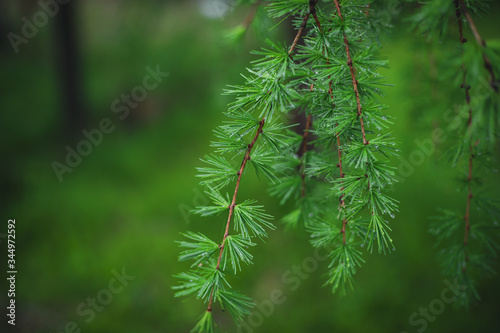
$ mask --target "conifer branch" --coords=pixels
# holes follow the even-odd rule
[[[340,137],[340,133],[337,132],[336,135],[337,144],[338,162],[340,182],[341,186],[340,190],[341,194],[340,196],[339,211],[345,208],[345,202],[344,198],[345,194],[341,192],[344,191],[343,182],[343,178],[346,176],[343,172],[342,161],[342,151]],[[343,244],[346,245],[346,226],[348,222],[344,215],[343,217],[342,222],[342,227],[341,231],[343,239]],[[332,107],[335,108],[335,104],[332,87],[332,83],[331,76],[329,76],[330,81],[329,82],[329,87],[328,91],[330,98],[332,102]],[[327,65],[330,65],[329,60],[327,60]],[[321,28],[319,25],[319,29],[321,32]],[[338,127],[338,124],[334,125]]]
[[[316,13],[316,11],[314,11],[310,14],[312,14],[315,21],[317,25],[319,30],[321,31],[321,24],[319,19]]]
[[[254,18],[258,8],[262,0],[257,0],[251,7],[249,11],[243,21],[242,26],[246,29],[244,30],[248,29]]]
[[[259,126],[253,139],[248,146],[240,168],[237,174],[238,176],[233,196],[232,201],[229,207],[229,213],[224,235],[220,247],[219,255],[215,269],[218,270],[220,269],[220,265],[227,237],[229,236],[229,230],[234,209],[236,204],[236,200],[237,196],[242,175],[245,168],[247,161],[251,160],[250,154],[259,136],[263,131],[263,129],[265,122],[265,117],[260,121]],[[215,286],[211,292],[209,302],[207,309],[209,313],[212,309],[212,305]]]
[[[352,83],[355,94],[357,106],[357,113],[360,122],[362,134],[363,144],[366,145],[370,142],[366,140],[364,124],[362,113],[362,109],[359,92],[358,87],[358,82],[355,76],[355,70],[353,64],[349,47],[349,43],[344,30],[343,32],[343,36],[347,57],[347,63],[350,69],[352,79]],[[340,6],[338,0],[334,0],[338,15],[341,21],[344,22],[343,16],[342,15]]]
[[[464,36],[464,26],[468,23],[479,46],[483,61],[487,70],[486,75],[490,77],[492,88],[496,89],[491,64],[485,55],[489,54],[484,41],[481,37],[467,9],[480,10],[480,3],[469,1],[466,8],[464,0],[454,0],[448,3],[444,2],[429,2],[415,19],[426,27],[426,32],[436,29],[443,32],[445,28],[444,9],[448,10],[451,3],[453,8],[458,30],[461,49],[461,81],[460,88],[464,88],[465,105],[468,115],[465,123],[463,137],[456,142],[450,154],[453,166],[462,161],[466,172],[463,181],[463,186],[466,197],[464,212],[445,210],[441,210],[440,216],[431,217],[434,221],[429,230],[437,239],[437,244],[445,244],[440,253],[444,274],[456,278],[463,287],[462,291],[457,296],[457,303],[462,306],[467,306],[474,299],[479,300],[474,274],[494,273],[491,259],[495,258],[498,247],[496,223],[489,224],[488,219],[497,215],[499,205],[483,194],[476,193],[474,182],[481,170],[478,166],[482,160],[482,155],[489,155],[494,146],[489,143],[494,141],[497,135],[496,129],[498,121],[488,116],[491,112],[489,108],[490,103],[496,103],[491,94],[473,110],[470,92],[471,86],[478,84],[479,75],[477,67],[467,65],[468,61],[465,50],[467,40]],[[477,208],[474,212],[474,223],[471,223],[472,206]]]
[[[315,6],[318,0],[310,0],[309,3],[309,10],[305,15],[301,24],[287,54],[291,54],[295,48],[299,40],[302,35],[305,28],[307,24],[308,19],[311,14],[315,15]]]
[[[465,264],[462,270],[465,271],[468,260],[468,256],[466,248],[468,244],[468,236],[470,228],[470,207],[472,195],[471,183],[472,181],[472,169],[473,165],[472,161],[473,157],[473,153],[472,138],[469,144],[469,149],[470,151],[468,161],[468,175],[467,179],[468,185],[468,190],[466,206],[466,210],[464,218],[465,223],[464,238],[464,244]],[[463,61],[462,62],[462,70],[463,78],[461,86],[464,90],[465,94],[465,98],[468,108],[468,116],[467,127],[469,131],[471,130],[472,118],[472,110],[469,91],[471,87],[467,83],[466,79],[467,75],[467,70]],[[459,0],[454,0],[456,16],[458,25],[460,42],[462,45],[462,58],[463,56],[463,47],[467,40],[463,36],[463,31],[461,19],[461,13],[460,9]]]
[[[343,179],[345,175],[344,176],[342,165],[342,152],[340,140],[340,136],[338,134],[337,137],[337,146],[338,158],[339,162],[338,165],[340,173],[341,183],[342,186],[343,183]],[[343,217],[341,233],[342,233],[343,240],[343,244],[346,244],[346,235],[345,237],[346,232],[347,218]],[[344,193],[342,193],[340,197],[340,201],[339,210],[344,209],[345,207]],[[345,189],[343,188],[345,187],[341,186],[341,191],[341,192]]]
[[[303,140],[301,146],[302,146],[301,157],[300,170],[301,168],[301,197],[304,198],[306,194],[305,189],[306,185],[305,180],[306,176],[305,169],[305,156],[307,151],[308,143],[308,138],[310,129],[312,122],[312,115],[310,114],[309,113],[306,119],[306,123],[303,135]],[[311,90],[310,88],[311,92],[313,88],[313,84],[311,84]]]
[[[341,187],[340,191],[341,193],[339,201],[340,201],[339,206],[339,211],[345,208],[344,193],[341,192],[345,189],[342,185],[344,176],[342,165],[342,151],[340,139],[340,133],[336,133],[337,146],[338,160],[338,165],[340,173],[341,183]],[[332,108],[335,108],[335,103],[333,93],[331,75],[329,75],[328,78],[329,79],[328,86],[328,93],[332,102]],[[342,221],[342,228],[340,231],[342,234],[343,240],[343,244],[346,245],[346,226],[348,222],[344,215]],[[316,14],[314,12],[314,18],[316,22],[319,32],[323,33],[322,27],[320,22]],[[327,56],[326,61],[327,66],[330,66],[330,62]],[[325,53],[325,49],[322,52],[323,56]],[[338,124],[334,125],[338,127]]]
[[[305,176],[306,178],[304,161],[306,152],[307,151],[309,131],[312,121],[312,117],[310,113],[306,119],[306,123],[303,135],[301,157],[301,161],[300,165],[301,173],[301,197],[305,197]],[[302,35],[305,28],[307,24],[308,19],[311,14],[316,18],[315,7],[318,0],[309,0],[309,10],[304,17],[290,48],[288,52],[289,56],[292,53]],[[310,86],[310,93],[313,89],[314,85],[312,83]]]
[[[486,43],[479,33],[479,32],[472,17],[468,11],[466,6],[463,0],[454,0],[456,9],[460,8],[467,21],[468,22],[474,37],[479,46],[483,48],[487,47]],[[482,51],[484,66],[489,73],[490,79],[490,84],[493,89],[497,92],[499,91],[498,85],[496,81],[492,65],[490,60],[487,55]],[[462,44],[467,40],[461,37]],[[461,28],[460,29],[460,34],[462,35]],[[459,26],[461,26],[461,22],[459,22]],[[458,19],[458,13],[457,16]]]
[[[255,201],[249,200],[236,204],[241,179],[247,164],[251,164],[257,173],[263,175],[272,182],[279,180],[270,193],[281,197],[283,203],[291,198],[297,199],[298,207],[282,219],[293,226],[302,219],[307,229],[311,230],[313,246],[332,246],[328,283],[332,285],[332,291],[340,290],[344,293],[348,285],[352,288],[357,267],[362,263],[359,238],[369,238],[368,251],[378,244],[379,252],[384,251],[391,245],[388,222],[381,216],[397,210],[396,201],[385,194],[383,188],[394,181],[394,173],[385,160],[396,151],[387,134],[375,136],[369,146],[365,135],[374,125],[379,132],[389,122],[381,111],[383,107],[378,102],[367,103],[379,91],[376,87],[379,76],[375,71],[385,63],[374,58],[375,47],[365,42],[365,36],[373,36],[367,28],[369,22],[357,3],[343,8],[347,22],[343,21],[339,4],[335,2],[341,21],[329,19],[336,10],[333,2],[316,9],[318,0],[276,0],[269,4],[269,13],[272,18],[296,16],[293,24],[297,31],[290,48],[269,41],[270,48],[252,52],[262,57],[254,61],[244,85],[230,86],[226,93],[236,96],[235,102],[229,104],[228,120],[215,130],[216,141],[211,143],[216,153],[207,155],[201,160],[207,166],[197,168],[213,204],[198,207],[193,211],[205,217],[228,213],[222,243],[217,243],[201,233],[190,233],[183,235],[190,240],[179,243],[184,250],[179,257],[179,261],[190,260],[194,262],[190,271],[176,275],[182,284],[174,287],[176,297],[194,294],[209,304],[194,330],[198,333],[212,332],[215,325],[212,315],[213,303],[218,302],[237,322],[250,312],[252,304],[250,299],[233,291],[226,280],[226,264],[233,267],[235,274],[241,263],[250,264],[253,256],[246,249],[254,244],[251,237],[263,237],[267,235],[263,227],[273,228],[261,206],[252,205]],[[275,114],[291,110],[307,104],[306,124],[302,136],[292,134]],[[235,182],[233,197],[223,196],[218,190]],[[238,169],[222,154],[244,157]],[[336,196],[340,203],[326,207],[320,201],[325,197]],[[373,212],[369,226],[360,215],[369,208]],[[232,223],[237,234],[229,235]],[[351,45],[347,40],[346,32],[353,38]],[[332,145],[337,145],[337,152],[329,151]],[[254,117],[253,112],[260,112],[260,116]],[[354,102],[357,106],[357,112],[353,112]],[[308,30],[308,23],[316,28]],[[305,43],[298,43],[303,35]]]

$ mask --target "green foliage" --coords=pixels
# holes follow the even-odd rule
[[[327,2],[276,0],[269,3],[268,12],[272,18],[283,20],[290,16],[298,35],[289,46],[271,41],[261,50],[252,53],[257,56],[240,86],[229,86],[225,93],[234,96],[227,115],[229,119],[215,131],[216,141],[211,142],[216,154],[207,155],[202,161],[209,166],[197,169],[215,205],[199,207],[194,211],[204,216],[215,215],[228,211],[227,232],[219,246],[201,234],[186,234],[191,241],[179,243],[184,249],[179,260],[193,260],[195,269],[178,277],[185,282],[177,287],[177,296],[193,294],[211,304],[216,299],[238,321],[244,318],[252,304],[248,298],[230,289],[226,279],[253,261],[250,249],[255,245],[254,238],[263,239],[274,226],[269,215],[252,199],[236,201],[241,178],[249,165],[260,178],[272,184],[269,191],[283,203],[292,204],[290,212],[281,219],[287,227],[304,229],[310,233],[312,246],[330,251],[326,284],[335,292],[345,293],[355,285],[355,274],[364,262],[363,252],[391,253],[394,249],[390,221],[398,211],[398,202],[390,192],[396,182],[396,168],[390,164],[398,155],[397,144],[388,130],[395,120],[385,114],[387,108],[381,102],[381,87],[388,85],[378,71],[388,63],[379,58],[378,30],[370,27],[388,26],[379,20],[370,1],[331,1]],[[455,304],[467,306],[471,300],[479,299],[477,277],[492,274],[499,245],[498,219],[500,215],[499,203],[483,194],[482,188],[486,173],[491,172],[500,121],[498,89],[499,65],[498,44],[489,47],[475,31],[469,42],[461,35],[456,44],[462,46],[448,62],[450,70],[443,75],[448,83],[464,89],[465,95],[447,131],[458,139],[447,151],[452,165],[461,171],[457,178],[464,200],[460,210],[446,209],[430,224],[430,232],[435,236],[444,272],[462,287]],[[427,2],[412,19],[413,25],[432,38],[435,33],[446,39],[453,25],[463,25],[462,34],[468,34],[467,26],[476,31],[470,16],[485,10],[483,1],[441,1]],[[291,110],[305,120],[305,128],[300,131],[284,121]],[[233,199],[225,199],[218,191],[236,182]],[[470,94],[470,88],[488,82],[486,95]],[[242,164],[232,165],[237,156]],[[200,282],[192,282],[195,276]]]
[[[250,298],[246,296],[233,291],[219,291],[219,297],[221,304],[222,310],[227,310],[237,323],[238,322],[243,319],[244,316],[250,314],[250,309],[254,307],[254,304]]]
[[[180,247],[188,248],[187,250],[183,251],[179,257],[179,261],[184,261],[194,259],[196,260],[192,265],[196,265],[206,257],[210,257],[218,248],[218,244],[214,242],[204,235],[200,233],[189,232],[183,236],[195,242],[178,241]]]
[[[338,289],[340,289],[341,293],[345,295],[347,286],[353,289],[354,285],[354,275],[356,272],[356,267],[360,267],[362,262],[364,262],[361,256],[361,251],[354,247],[355,244],[342,244],[332,251],[331,256],[331,260],[328,283],[332,285],[332,291],[334,292]]]
[[[383,81],[377,70],[387,63],[377,58],[378,45],[374,42],[377,36],[366,27],[375,25],[377,19],[366,14],[368,1],[341,2],[341,19],[332,1],[328,5],[316,6],[316,15],[322,26],[317,25],[313,13],[307,22],[307,31],[304,36],[304,45],[298,46],[296,59],[301,61],[293,69],[297,76],[303,76],[294,87],[300,98],[295,104],[303,106],[313,125],[307,130],[315,137],[296,142],[290,154],[286,156],[288,163],[281,164],[281,183],[272,188],[271,193],[281,198],[283,202],[292,199],[296,200],[296,210],[286,217],[287,224],[298,226],[302,223],[312,234],[313,238],[311,242],[313,246],[335,248],[329,268],[329,283],[334,291],[346,292],[346,286],[352,287],[357,267],[363,262],[361,249],[356,248],[367,243],[366,250],[386,253],[394,249],[386,216],[394,217],[398,202],[388,194],[388,189],[395,181],[394,168],[387,163],[398,153],[390,133],[384,132],[393,121],[382,112],[386,107],[377,101]],[[277,1],[271,5],[273,14],[280,13],[278,9],[287,8],[293,4]],[[295,2],[292,9],[298,13],[307,13],[309,3],[304,3],[301,9]],[[299,27],[301,20],[297,19],[294,24]],[[356,84],[352,84],[354,72]],[[321,199],[314,198],[320,193]],[[308,148],[303,151],[304,143]],[[346,259],[351,262],[344,265]]]
[[[332,291],[341,290],[344,294],[347,286],[352,288],[357,267],[363,262],[361,249],[356,248],[366,243],[369,252],[376,248],[380,253],[393,248],[387,216],[393,217],[397,209],[397,201],[389,196],[387,189],[395,182],[393,169],[387,161],[398,154],[393,139],[385,130],[392,122],[382,111],[386,108],[376,100],[384,80],[376,71],[387,62],[378,59],[374,33],[367,28],[377,20],[367,14],[369,2],[363,1],[342,2],[340,17],[334,2],[318,5],[316,1],[298,1],[280,0],[271,2],[268,8],[271,18],[297,17],[294,24],[305,43],[289,46],[267,41],[268,47],[252,53],[259,57],[248,70],[244,84],[230,87],[224,92],[235,97],[226,115],[231,119],[215,130],[216,139],[211,145],[216,151],[201,160],[209,166],[198,168],[201,184],[209,187],[207,192],[215,204],[196,208],[195,212],[203,216],[216,215],[228,210],[227,232],[232,222],[235,234],[226,233],[220,246],[218,263],[207,265],[211,255],[218,250],[215,244],[201,235],[188,235],[192,239],[198,239],[198,244],[181,242],[181,246],[190,248],[181,253],[181,260],[195,259],[194,264],[201,265],[200,282],[181,285],[179,295],[195,292],[198,298],[209,299],[208,310],[212,309],[212,297],[221,299],[222,305],[238,321],[246,313],[243,306],[249,304],[247,299],[225,289],[226,268],[230,266],[235,274],[241,269],[241,263],[250,264],[253,257],[247,250],[256,244],[251,239],[267,237],[266,229],[274,229],[271,218],[255,200],[248,199],[240,203],[235,202],[240,182],[247,165],[252,166],[258,176],[275,185],[269,190],[283,202],[295,200],[296,208],[283,219],[290,227],[304,227],[312,233],[314,246],[332,249],[328,283],[332,284]],[[302,136],[292,133],[289,125],[284,124],[280,114],[298,108],[306,115],[308,124]],[[237,180],[233,200],[226,199],[218,192]],[[231,163],[236,156],[244,158],[238,170]],[[221,155],[232,155],[228,159]]]
[[[191,331],[193,333],[214,333],[216,330],[216,325],[213,319],[213,316],[211,311],[206,311],[202,316],[198,323],[196,325]]]
[[[223,269],[225,270],[226,265],[228,261],[230,262],[236,275],[237,270],[241,270],[240,262],[247,264],[251,264],[253,257],[246,249],[251,246],[255,246],[256,244],[251,242],[249,239],[244,237],[240,235],[231,235],[226,238],[224,245],[226,249],[223,255]]]
[[[234,207],[234,227],[237,232],[241,232],[241,236],[244,238],[250,239],[251,234],[260,238],[267,236],[267,233],[263,227],[274,229],[274,225],[270,222],[271,216],[265,213],[264,214],[263,206],[257,205],[251,205],[257,202],[253,200],[247,200],[239,204]]]
[[[440,216],[433,216],[429,231],[436,239],[436,246],[441,248],[439,258],[445,275],[454,279],[463,287],[455,304],[467,307],[472,302],[479,300],[479,294],[476,287],[478,278],[494,273],[493,265],[499,248],[498,215],[500,207],[497,201],[490,199],[483,194],[483,180],[492,171],[492,160],[497,140],[500,121],[499,108],[498,83],[492,79],[500,73],[498,68],[500,64],[498,54],[483,41],[472,18],[471,14],[482,12],[486,8],[484,1],[436,1],[427,3],[413,19],[416,24],[424,27],[424,32],[430,35],[435,31],[440,31],[440,38],[446,38],[450,33],[447,21],[453,22],[455,45],[461,45],[460,52],[448,65],[447,77],[452,77],[454,86],[465,89],[458,112],[454,121],[460,126],[449,127],[450,136],[457,137],[445,156],[454,168],[460,169],[457,177],[457,187],[463,199],[458,209],[440,209]],[[479,95],[476,90],[480,85],[488,93]],[[464,37],[468,27],[475,31],[473,35]]]

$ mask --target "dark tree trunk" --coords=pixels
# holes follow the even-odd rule
[[[60,6],[60,12],[55,16],[56,22],[56,33],[58,52],[58,61],[61,89],[61,97],[65,130],[65,136],[72,141],[78,138],[79,134],[87,123],[87,116],[85,111],[82,84],[81,65],[78,34],[76,20],[76,11],[77,1],[72,0],[66,4]]]

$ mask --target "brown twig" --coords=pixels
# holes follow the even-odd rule
[[[472,178],[472,169],[473,165],[472,160],[474,156],[473,151],[473,146],[471,142],[469,146],[470,150],[468,165],[468,192],[466,206],[466,210],[464,218],[465,223],[464,238],[464,248],[468,243],[468,236],[470,228],[470,208],[471,198],[473,197],[472,192],[471,186]],[[472,122],[472,110],[470,100],[470,96],[469,92],[470,86],[467,85],[466,78],[467,72],[464,61],[462,63],[462,68],[463,78],[461,86],[465,92],[465,97],[469,110],[468,115],[467,127],[470,131]],[[462,57],[463,55],[463,45],[467,41],[463,36],[463,32],[461,18],[461,13],[460,9],[459,0],[454,0],[456,16],[457,20],[460,37],[460,41],[462,45]],[[465,248],[464,249],[466,263],[468,260],[468,254]],[[466,267],[465,265],[461,270],[465,271]]]
[[[350,52],[349,43],[345,32],[343,32],[344,42],[345,47],[347,56],[347,63],[350,69],[353,87],[355,94],[357,105],[357,113],[360,122],[363,141],[364,146],[370,143],[366,139],[364,124],[362,113],[362,108],[359,93],[358,86],[358,82],[355,76],[355,70],[351,56]],[[340,19],[343,21],[343,18],[338,0],[334,0],[335,5]]]
[[[304,161],[306,152],[307,152],[308,139],[309,129],[312,122],[311,115],[310,113],[307,117],[306,122],[306,126],[304,130],[302,145],[301,167],[301,197],[304,198],[306,194],[305,191],[306,184],[305,183],[305,178],[306,178]]]
[[[265,117],[258,123],[260,123],[256,133],[252,141],[248,146],[243,160],[240,168],[237,174],[238,176],[231,204],[229,206],[229,214],[222,242],[220,246],[220,250],[218,259],[216,269],[219,270],[222,256],[224,249],[226,238],[228,237],[231,220],[234,210],[237,196],[242,175],[247,162],[250,158],[250,154],[253,148],[253,147],[259,136],[263,131],[263,127],[265,123]],[[208,306],[207,311],[211,312],[212,308],[213,297],[214,291],[214,287],[211,292]]]
[[[257,0],[252,6],[246,16],[242,24],[246,31],[247,28],[248,30],[248,28],[252,22],[255,16],[257,9],[260,4],[262,0]]]
[[[306,119],[306,124],[304,130],[303,137],[301,145],[301,159],[300,163],[301,175],[301,197],[305,197],[305,180],[306,176],[305,171],[305,166],[304,161],[307,150],[308,145],[309,131],[312,125],[312,116],[313,115],[309,114]],[[310,92],[312,92],[314,85],[315,84],[311,83],[310,88]]]
[[[337,144],[337,149],[339,162],[338,163],[339,170],[340,172],[341,184],[343,184],[343,180],[344,176],[342,165],[342,152],[339,133],[336,134]],[[342,227],[341,232],[343,235],[343,244],[347,243],[346,242],[345,229],[348,222],[344,216],[342,223]],[[330,79],[329,83],[329,87],[328,92],[330,96],[332,102],[333,108],[335,108],[335,104],[332,87],[332,82]],[[322,34],[322,29],[321,24],[316,14],[313,12],[313,16],[318,27],[318,29]],[[345,207],[344,193],[340,196],[339,211]],[[328,66],[330,63],[326,55],[326,62]],[[341,191],[343,191],[345,187],[341,186]],[[331,75],[327,78],[331,79]],[[323,56],[325,53],[323,49]]]
[[[291,46],[287,54],[291,54],[295,48],[306,26],[307,22],[308,19],[311,14],[315,15],[315,6],[318,0],[310,0],[309,3],[309,12],[305,15],[297,33]]]
[[[305,168],[303,162],[304,162],[305,154],[307,150],[309,130],[312,122],[311,113],[307,117],[307,118],[303,136],[301,156],[301,196],[305,198]],[[290,48],[288,52],[289,56],[293,52],[307,24],[308,19],[310,15],[316,16],[315,10],[315,6],[318,0],[309,0],[309,11],[304,17]],[[314,90],[313,89],[313,84],[310,85],[310,91]]]
[[[339,170],[340,172],[341,184],[343,184],[343,179],[345,175],[344,176],[342,165],[342,152],[340,140],[340,136],[338,134],[337,136],[337,147],[339,163],[338,164]],[[343,244],[346,244],[346,235],[345,237],[346,231],[346,226],[348,222],[346,218],[344,216],[342,223],[342,227],[341,232],[343,235]],[[340,198],[340,202],[339,209],[340,210],[346,207],[345,206],[344,194],[341,194]],[[341,186],[341,191],[343,191],[345,187]]]
[[[459,13],[460,9],[463,14],[467,20],[472,31],[474,37],[477,43],[483,48],[487,48],[486,42],[482,38],[476,26],[472,17],[468,11],[466,6],[463,0],[454,0],[455,6],[457,13],[457,19],[459,19]],[[483,58],[484,66],[489,73],[490,77],[490,84],[493,89],[497,92],[499,91],[497,82],[496,82],[492,65],[490,60],[483,51]],[[462,33],[461,22],[459,22],[459,26],[462,44],[467,40],[463,38]]]

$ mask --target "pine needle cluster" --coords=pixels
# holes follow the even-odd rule
[[[241,200],[238,195],[242,177],[251,169],[260,177],[272,184],[270,191],[284,202],[292,200],[298,207],[283,219],[291,226],[303,225],[312,235],[312,246],[330,249],[330,262],[327,279],[333,291],[353,288],[355,271],[363,263],[362,250],[384,252],[393,250],[388,217],[394,217],[398,202],[389,196],[388,189],[394,181],[394,170],[389,163],[390,158],[398,153],[387,127],[393,122],[384,112],[385,108],[378,100],[384,80],[376,71],[386,62],[378,60],[376,38],[370,28],[374,24],[369,1],[354,0],[340,4],[337,0],[321,3],[316,0],[274,0],[268,5],[267,12],[272,19],[292,18],[297,34],[290,46],[269,41],[263,49],[254,53],[258,58],[243,76],[245,81],[242,85],[228,87],[225,93],[235,97],[226,114],[227,120],[214,130],[215,140],[210,144],[214,151],[201,160],[204,165],[198,168],[198,176],[212,204],[195,208],[194,213],[203,216],[216,216],[226,223],[220,243],[199,232],[187,232],[179,243],[182,250],[178,260],[192,263],[188,271],[175,275],[179,282],[174,288],[176,296],[194,296],[206,303],[206,310],[192,332],[213,332],[216,328],[212,313],[216,304],[232,316],[237,323],[250,313],[253,304],[250,298],[233,289],[229,282],[246,265],[252,264],[251,248],[267,236],[267,232],[275,228],[270,215],[253,199]],[[306,119],[306,128],[302,134],[295,134],[285,115],[292,110],[303,112]]]
[[[294,199],[297,208],[283,219],[289,226],[304,226],[311,234],[313,246],[328,248],[331,252],[327,283],[332,285],[332,291],[339,290],[343,293],[354,284],[354,275],[363,262],[362,250],[385,252],[394,250],[387,217],[394,217],[397,210],[397,201],[389,195],[388,189],[395,182],[394,169],[388,161],[397,154],[396,144],[387,130],[393,120],[383,112],[387,108],[378,102],[385,79],[376,71],[387,63],[377,58],[378,45],[372,27],[376,18],[371,14],[370,1],[354,1],[344,2],[332,1],[324,5],[306,8],[298,2],[276,1],[271,4],[270,11],[274,16],[290,15],[299,18],[293,21],[297,30],[305,29],[304,43],[297,46],[296,61],[303,79],[295,88],[302,98],[299,103],[306,114],[307,120],[305,134],[297,139],[292,153],[281,166],[282,172],[281,182],[272,189],[271,193],[281,198],[283,202]]]
[[[459,170],[457,178],[457,186],[463,198],[457,209],[441,209],[439,216],[432,217],[432,222],[429,230],[437,239],[436,246],[440,247],[440,259],[445,275],[455,280],[463,288],[455,304],[467,307],[470,303],[479,299],[477,287],[479,277],[493,274],[498,250],[500,245],[499,236],[500,201],[489,196],[486,192],[484,182],[493,173],[498,171],[492,166],[498,135],[500,120],[498,107],[500,100],[498,93],[499,86],[500,62],[499,51],[488,47],[475,25],[472,15],[487,10],[486,1],[465,1],[461,0],[447,1],[428,2],[413,19],[425,34],[438,32],[441,37],[455,34],[456,44],[460,51],[456,56],[457,61],[450,62],[451,68],[455,73],[454,86],[463,89],[461,108],[457,114],[458,122],[463,125],[454,133],[449,134],[455,138],[454,144],[448,151],[448,160],[453,167]],[[471,92],[477,91],[481,84],[481,90],[488,92],[479,95]]]

